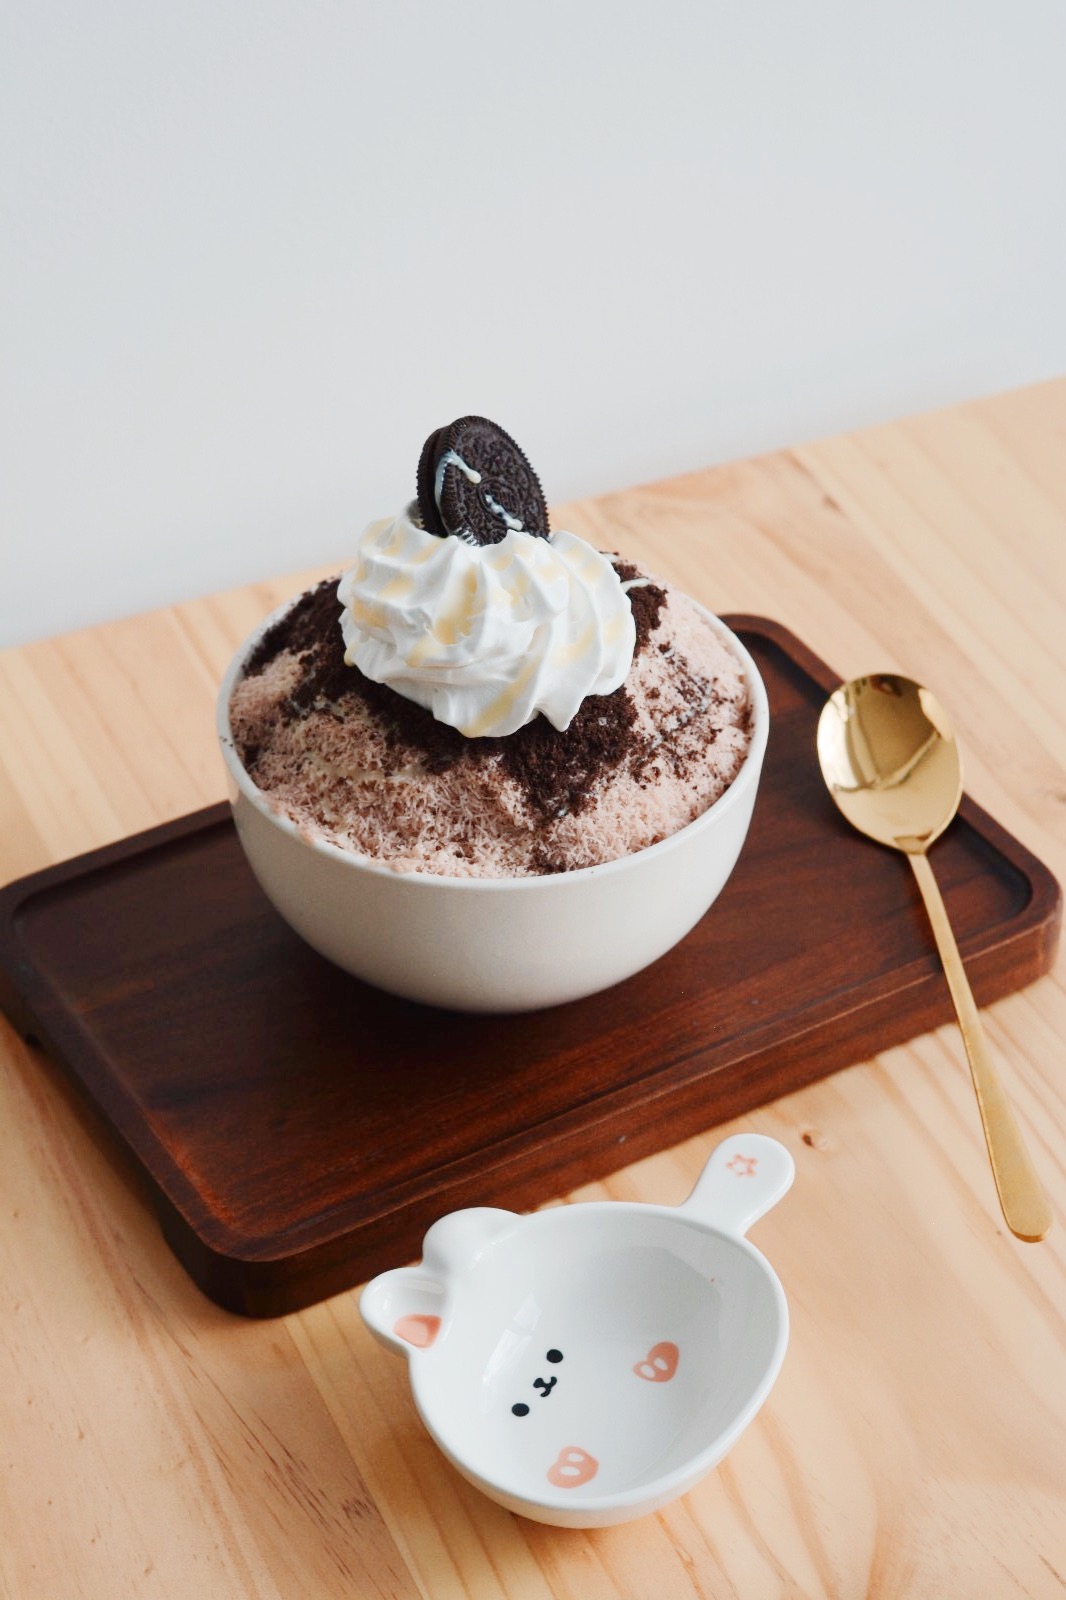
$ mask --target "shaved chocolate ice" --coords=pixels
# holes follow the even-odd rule
[[[636,630],[636,650],[624,684],[607,695],[588,694],[562,732],[541,714],[506,736],[469,737],[346,661],[335,578],[303,594],[258,642],[232,695],[231,724],[238,752],[255,784],[304,832],[401,871],[493,878],[566,872],[629,855],[674,833],[707,809],[727,789],[743,763],[750,741],[750,707],[742,666],[692,601],[645,578],[631,563],[611,558],[629,599]]]

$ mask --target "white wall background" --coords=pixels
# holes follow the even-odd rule
[[[360,3],[355,0],[3,0],[0,16],[4,458],[0,481],[0,642],[10,643],[319,561],[344,560],[352,530],[408,497],[423,436],[465,410],[492,414],[527,448],[552,500],[604,490],[1066,371],[1066,9],[1061,0],[719,0]]]

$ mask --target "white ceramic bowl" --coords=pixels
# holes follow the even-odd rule
[[[688,1200],[679,1208],[612,1202],[557,1207],[525,1216],[486,1207],[456,1212],[435,1223],[425,1237],[421,1264],[384,1273],[365,1288],[359,1307],[370,1329],[390,1348],[407,1356],[415,1404],[438,1446],[464,1476],[501,1505],[534,1520],[572,1527],[605,1526],[650,1513],[692,1488],[725,1455],[765,1401],[783,1361],[788,1335],[788,1308],[776,1274],[743,1234],[791,1186],[795,1166],[786,1148],[765,1136],[742,1133],[717,1146]]]
[[[735,865],[749,826],[768,735],[769,713],[765,688],[748,651],[718,619],[704,613],[744,666],[753,710],[753,736],[745,762],[734,782],[705,813],[674,835],[629,857],[568,873],[516,879],[463,879],[397,871],[363,860],[333,844],[304,837],[290,820],[278,814],[244,769],[233,745],[228,710],[232,690],[258,638],[285,612],[287,605],[268,618],[236,653],[222,684],[217,705],[217,724],[238,835],[257,880],[279,913],[316,950],[350,973],[396,995],[466,1012],[515,1012],[551,1006],[599,991],[646,967],[676,944],[696,923],[719,894]]]

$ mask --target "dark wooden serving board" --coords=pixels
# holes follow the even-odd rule
[[[251,878],[225,806],[217,806],[22,880],[0,892],[0,1002],[21,1030],[40,1041],[82,1088],[147,1176],[169,1245],[207,1294],[233,1311],[270,1316],[306,1305],[417,1255],[424,1230],[442,1213],[470,1203],[528,1208],[950,1019],[950,1001],[907,861],[854,835],[838,816],[821,784],[813,752],[817,712],[836,677],[787,631],[758,617],[729,618],[755,656],[769,689],[773,729],[751,832],[735,874],[707,916],[672,953],[606,994],[532,1015],[493,1018],[453,1014],[390,998],[331,967],[288,931]],[[1061,892],[1048,870],[970,800],[932,855],[979,1004],[1029,983],[1049,968],[1059,930]]]

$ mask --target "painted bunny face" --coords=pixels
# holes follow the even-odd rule
[[[722,1256],[739,1255],[741,1247],[719,1240],[714,1271],[707,1269],[705,1233],[690,1229],[679,1257],[675,1219],[648,1214],[620,1249],[590,1249],[578,1207],[521,1219],[498,1213],[458,1213],[427,1235],[424,1265],[400,1282],[391,1332],[410,1347],[412,1381],[422,1414],[443,1443],[462,1437],[464,1455],[517,1478],[526,1490],[581,1490],[595,1481],[597,1492],[611,1493],[634,1476],[634,1441],[640,1440],[640,1466],[692,1451],[694,1418],[721,1360]],[[428,1299],[409,1298],[437,1293],[434,1310]]]
[[[605,1204],[559,1207],[526,1216],[481,1208],[451,1214],[428,1231],[421,1265],[381,1275],[364,1291],[363,1315],[382,1341],[407,1354],[415,1403],[442,1450],[468,1478],[506,1505],[543,1520],[586,1525],[619,1520],[648,1484],[682,1481],[696,1462],[698,1476],[712,1464],[714,1444],[742,1427],[771,1381],[783,1354],[786,1317],[780,1287],[762,1258],[736,1233],[715,1230],[681,1208]],[[722,1182],[748,1206],[761,1151],[752,1137],[744,1160],[722,1167]],[[791,1162],[773,1181],[790,1182]]]

